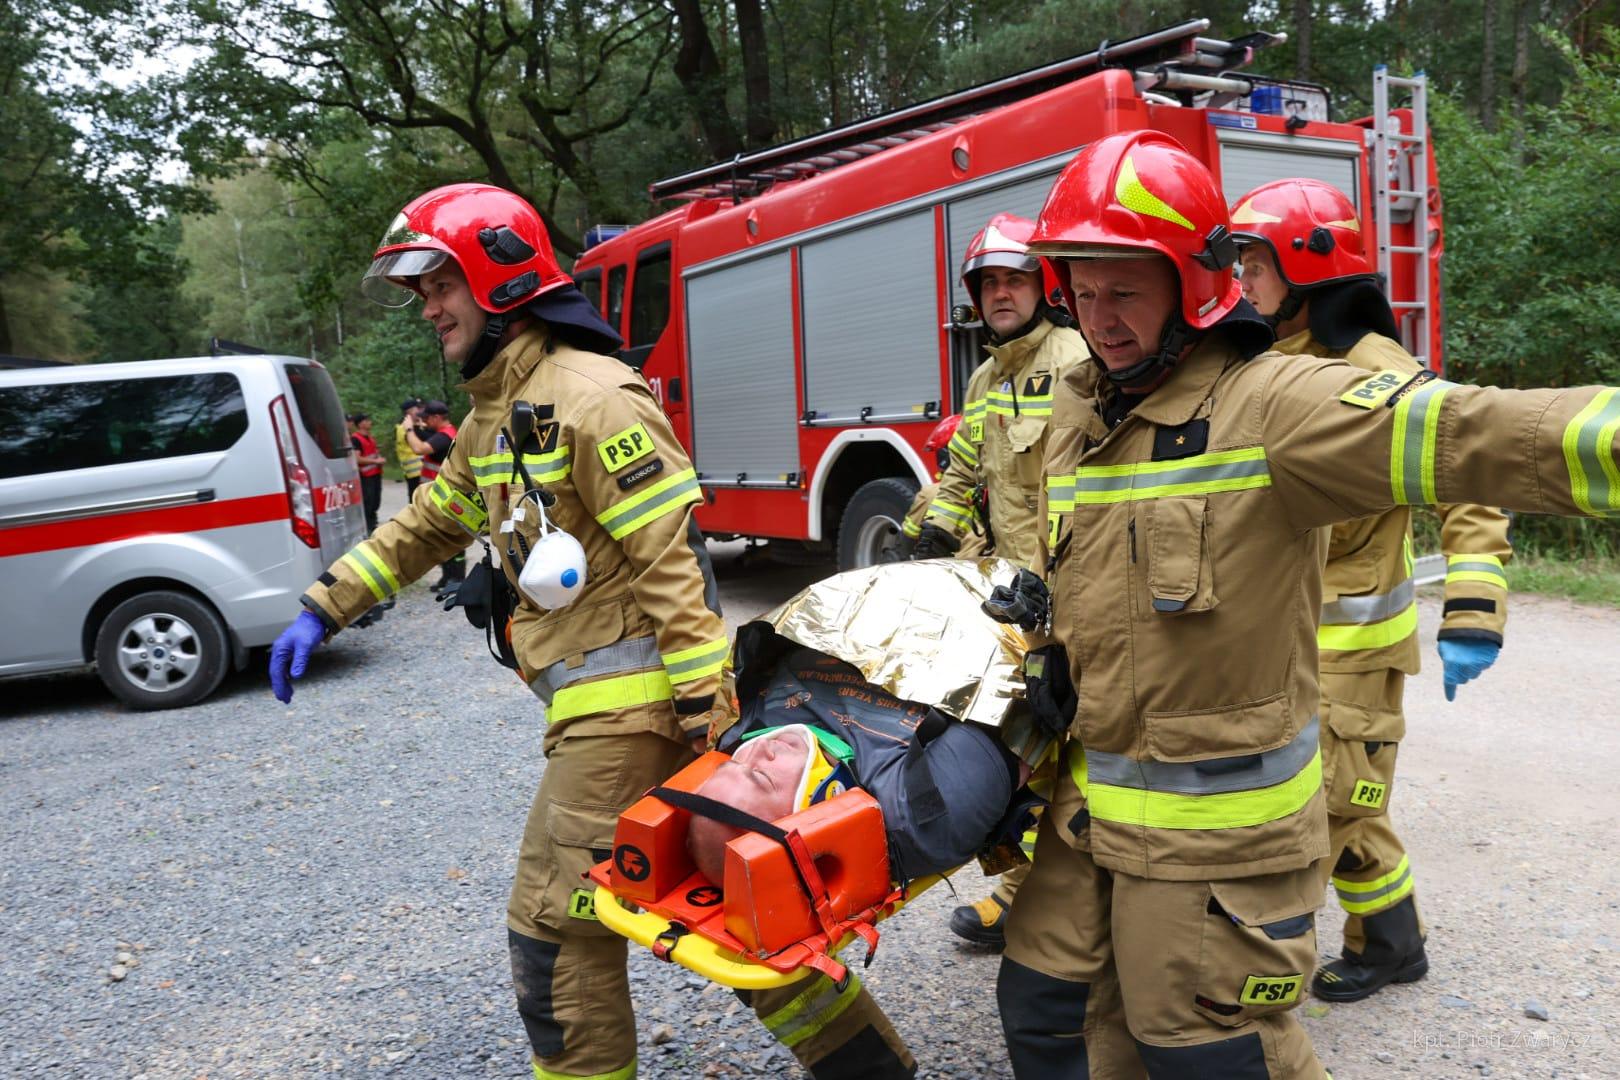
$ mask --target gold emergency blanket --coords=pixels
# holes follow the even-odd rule
[[[1008,584],[1018,569],[1004,558],[940,559],[885,564],[841,573],[813,584],[762,618],[784,637],[852,664],[873,684],[903,700],[932,705],[957,718],[998,728],[1024,696],[1020,667],[1028,645],[1018,629],[991,620],[979,607],[997,583]]]

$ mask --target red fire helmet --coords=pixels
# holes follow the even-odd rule
[[[434,189],[408,203],[387,230],[362,281],[362,293],[382,306],[406,306],[417,294],[413,279],[441,265],[447,258],[454,259],[466,277],[477,304],[491,314],[508,311],[572,280],[557,264],[546,229],[537,211],[517,194],[488,184],[460,183]]]
[[[1373,270],[1366,257],[1361,222],[1355,208],[1347,196],[1332,185],[1315,179],[1291,178],[1263,184],[1236,200],[1231,214],[1237,243],[1258,242],[1270,246],[1282,277],[1291,286],[1302,287],[1374,277]]]
[[[926,440],[923,447],[925,451],[936,451],[946,447],[958,428],[962,418],[962,414],[955,414],[944,417],[934,428]]]
[[[1043,296],[1051,302],[1060,284],[1051,266],[1044,260],[1028,253],[1028,241],[1035,228],[1034,221],[1009,213],[997,213],[969,241],[960,271],[960,277],[975,307],[982,310],[979,298],[979,271],[988,266],[996,266],[1031,272],[1040,271]]]
[[[1180,279],[1182,320],[1193,329],[1208,329],[1228,314],[1241,299],[1241,288],[1231,269],[1237,256],[1225,200],[1209,169],[1171,136],[1153,130],[1110,135],[1086,146],[1058,177],[1041,211],[1028,250],[1056,262],[1069,259],[1138,257],[1153,251],[1172,260]],[[1072,309],[1066,265],[1060,265],[1059,276]]]

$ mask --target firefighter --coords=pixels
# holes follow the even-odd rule
[[[1412,577],[1411,510],[1402,507],[1334,527],[1329,542],[1318,642],[1321,696],[1320,723],[1331,857],[1323,864],[1346,915],[1343,954],[1317,972],[1311,991],[1326,1001],[1362,1000],[1389,983],[1420,979],[1429,968],[1408,856],[1388,817],[1398,747],[1405,734],[1402,701],[1405,677],[1419,673],[1417,610]],[[1340,358],[1370,372],[1395,372],[1408,379],[1422,369],[1398,343],[1394,317],[1365,256],[1359,217],[1349,199],[1332,185],[1309,179],[1285,179],[1262,185],[1236,201],[1231,215],[1241,253],[1243,296],[1276,327],[1278,353]],[[1508,517],[1496,509],[1465,504],[1439,506],[1442,548],[1448,563],[1442,624],[1437,636],[1448,700],[1460,684],[1492,665],[1503,642],[1508,588],[1502,565],[1511,557]]]
[[[1137,130],[1095,140],[1058,177],[1030,241],[1031,252],[1059,262],[1060,277],[1097,363],[1073,370],[1058,384],[1045,464],[1043,564],[1049,568],[1051,633],[1066,650],[1074,692],[1059,699],[1074,711],[1059,780],[1040,828],[1033,869],[1011,910],[997,996],[1016,1076],[1041,1079],[1097,1076],[1322,1078],[1325,1074],[1293,1012],[1316,963],[1314,920],[1329,843],[1317,706],[1317,630],[1329,525],[1415,503],[1486,502],[1534,512],[1620,516],[1613,431],[1620,422],[1620,391],[1604,388],[1516,391],[1454,385],[1425,372],[1369,372],[1338,359],[1267,354],[1272,329],[1241,296],[1227,204],[1208,169],[1167,134]]]
[[[916,493],[898,532],[884,548],[882,562],[906,561],[911,558],[927,511],[939,491],[939,480],[948,466],[951,454],[960,451],[949,448],[962,420],[961,414],[954,414],[941,420],[926,439],[923,449],[934,454],[937,466],[934,482],[923,487]],[[956,555],[964,558],[990,554],[982,518],[975,505],[971,516],[970,535],[964,536]]]
[[[971,533],[976,491],[982,489],[987,506],[986,529],[999,556],[1030,567],[1041,527],[1036,510],[1040,489],[1040,467],[1055,381],[1087,358],[1084,343],[1065,311],[1050,302],[1049,271],[1025,247],[1034,223],[1006,212],[994,216],[969,242],[959,275],[988,331],[987,358],[968,379],[962,423],[949,442],[949,460],[919,532],[913,558],[960,554],[961,541]]]
[[[985,532],[996,555],[1027,567],[1035,567],[1042,526],[1037,509],[1041,485],[1041,467],[1055,382],[1087,359],[1086,345],[1066,312],[1049,301],[1055,279],[1026,245],[1035,223],[1010,213],[994,215],[968,244],[959,275],[987,329],[989,358],[974,371],[966,389],[963,422],[949,442],[949,461],[925,517],[912,557],[963,555],[962,542],[974,532],[973,520],[982,499]],[[1004,874],[991,895],[954,909],[948,921],[953,933],[975,943],[999,947],[1004,943],[1005,916],[1029,866],[1027,862]]]
[[[610,844],[618,811],[681,766],[706,742],[727,645],[714,579],[691,510],[702,497],[689,462],[640,376],[607,356],[621,343],[557,265],[540,218],[530,205],[507,191],[479,184],[459,184],[431,191],[410,203],[390,227],[362,284],[367,294],[395,306],[421,296],[447,362],[457,364],[475,404],[447,457],[406,508],[330,567],[302,598],[306,609],[273,647],[270,676],[278,697],[286,702],[314,647],[485,532],[494,538],[508,579],[517,582],[525,546],[537,540],[538,496],[514,504],[530,483],[553,498],[549,521],[577,539],[588,555],[588,575],[576,600],[560,610],[546,611],[524,598],[509,628],[520,673],[548,709],[544,749],[548,762],[523,835],[508,913],[509,943],[518,1008],[531,1042],[537,1078],[633,1076],[635,1045],[624,941],[597,923],[580,876]],[[515,402],[531,404],[534,428],[519,444],[512,435]]]

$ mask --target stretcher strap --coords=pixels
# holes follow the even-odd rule
[[[649,790],[649,795],[670,805],[734,828],[758,833],[783,846],[822,927],[830,940],[836,940],[838,923],[832,916],[828,893],[811,854],[797,830],[790,831],[732,806],[695,793],[660,786]]]

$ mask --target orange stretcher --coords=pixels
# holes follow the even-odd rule
[[[731,988],[755,990],[784,986],[815,970],[842,984],[848,971],[835,955],[858,937],[866,942],[868,965],[879,943],[876,925],[941,877],[936,875],[902,884],[892,883],[882,812],[873,796],[854,788],[774,822],[775,835],[747,831],[726,844],[722,887],[717,888],[698,871],[686,848],[688,825],[698,801],[687,797],[730,756],[711,750],[620,814],[611,856],[590,869],[597,918],[612,930],[648,948],[661,960],[675,962]]]

